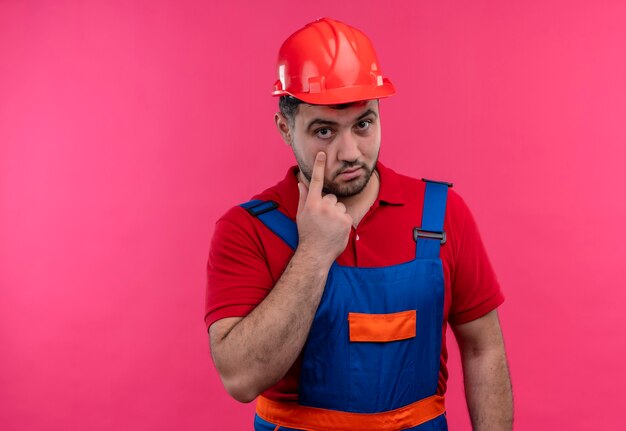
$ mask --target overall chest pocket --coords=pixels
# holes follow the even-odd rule
[[[386,342],[402,340],[413,338],[416,336],[417,313],[415,309],[401,312],[386,314],[348,313],[349,331],[349,337],[351,342]]]
[[[349,404],[357,411],[368,413],[395,409],[415,401],[416,367],[418,362],[417,353],[417,310],[409,310],[388,314],[348,313],[349,341]]]

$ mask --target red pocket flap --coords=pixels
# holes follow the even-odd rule
[[[410,310],[388,314],[377,314],[349,313],[348,317],[350,337],[350,342],[385,342],[402,340],[416,337],[416,310]]]

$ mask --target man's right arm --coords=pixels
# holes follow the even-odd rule
[[[325,153],[317,153],[309,189],[303,184],[299,184],[300,192],[297,220],[299,239],[299,245],[282,276],[264,300],[244,318],[237,317],[221,319],[210,326],[211,349],[214,362],[226,389],[234,398],[242,402],[250,402],[258,395],[279,381],[287,372],[302,350],[324,289],[329,269],[336,257],[344,250],[348,240],[352,221],[343,204],[339,203],[334,195],[322,196],[325,162]]]

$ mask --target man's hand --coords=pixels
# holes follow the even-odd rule
[[[297,214],[297,222],[299,237],[299,248],[315,259],[319,259],[320,264],[330,265],[344,250],[348,241],[352,224],[352,217],[347,213],[345,205],[337,200],[336,196],[332,194],[322,195],[325,173],[326,153],[318,152],[314,164],[309,189],[302,183],[298,184],[300,195]]]

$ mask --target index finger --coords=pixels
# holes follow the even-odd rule
[[[317,196],[321,197],[323,188],[325,168],[326,154],[321,151],[317,153],[313,168],[309,189],[309,195]]]

